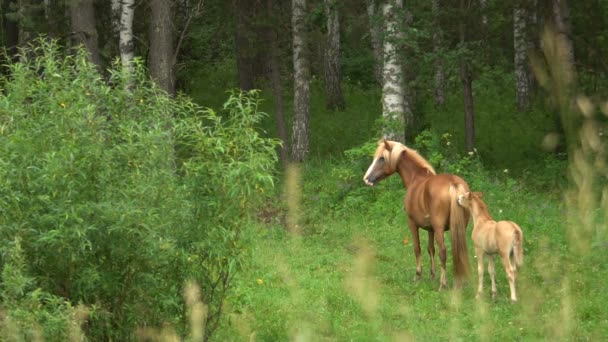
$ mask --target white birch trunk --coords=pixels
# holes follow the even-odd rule
[[[385,38],[383,44],[384,57],[383,74],[382,101],[383,112],[382,113],[385,123],[384,132],[384,136],[389,139],[403,142],[405,104],[404,103],[403,72],[403,68],[400,60],[397,54],[396,42],[402,38],[397,18],[395,14],[402,8],[402,0],[387,0],[383,6],[383,14],[385,22]]]
[[[132,63],[134,56],[133,27],[134,8],[135,0],[121,0],[122,3],[120,19],[120,34],[119,47],[122,65],[125,72],[130,75],[133,73],[134,68]]]
[[[325,0],[325,12],[327,19],[327,36],[324,54],[325,59],[324,68],[325,87],[327,100],[326,101],[327,108],[331,110],[342,110],[346,107],[341,87],[340,60],[340,38],[339,15],[336,0]]]

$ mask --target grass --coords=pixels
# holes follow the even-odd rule
[[[608,335],[608,320],[602,315],[604,302],[608,300],[604,280],[608,275],[605,244],[596,244],[596,252],[574,258],[567,236],[565,208],[560,196],[553,193],[533,194],[516,181],[487,180],[482,190],[494,219],[509,219],[518,222],[524,230],[525,263],[518,275],[518,304],[510,304],[508,283],[501,265],[497,260],[498,299],[493,303],[490,298],[489,277],[485,276],[484,299],[479,301],[474,300],[477,277],[470,237],[471,276],[463,291],[438,291],[438,279],[429,279],[429,258],[426,252],[427,235],[421,231],[424,279],[414,282],[415,261],[405,214],[402,209],[402,196],[406,193],[396,176],[373,188],[365,188],[362,182],[353,185],[346,195],[338,193],[345,182],[331,177],[331,163],[304,167],[301,215],[302,234],[292,234],[279,224],[256,226],[256,235],[249,265],[237,278],[237,286],[227,302],[226,319],[214,339],[270,341],[296,340],[311,341],[477,340],[595,340]],[[451,285],[453,272],[448,256],[448,276]]]

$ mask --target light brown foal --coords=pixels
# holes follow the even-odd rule
[[[481,198],[482,193],[474,192],[467,192],[458,196],[458,204],[469,209],[473,219],[474,227],[472,233],[472,239],[474,243],[475,251],[478,261],[478,287],[476,299],[481,297],[483,285],[484,263],[484,255],[489,255],[488,270],[491,278],[492,292],[492,298],[495,299],[497,290],[495,280],[495,273],[494,258],[495,254],[499,254],[506,272],[510,288],[512,303],[517,301],[515,285],[516,273],[516,267],[523,265],[523,234],[521,228],[515,223],[511,221],[498,221],[493,220],[489,213],[486,205]],[[513,255],[514,264],[510,261]]]

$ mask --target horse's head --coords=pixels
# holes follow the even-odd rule
[[[471,206],[471,202],[473,198],[477,198],[479,199],[483,196],[483,192],[467,192],[458,196],[457,201],[459,205],[465,208],[470,208]]]
[[[366,184],[372,186],[388,176],[394,173],[396,169],[396,163],[402,150],[394,147],[399,143],[382,139],[379,143],[373,158],[372,162],[364,176],[363,179]]]

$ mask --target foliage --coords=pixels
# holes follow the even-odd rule
[[[187,281],[194,280],[200,284],[204,303],[209,306],[205,329],[206,338],[211,336],[220,319],[223,300],[230,290],[232,277],[246,259],[249,216],[273,185],[276,141],[261,137],[255,127],[265,115],[257,110],[257,93],[232,92],[221,112],[202,108],[183,97],[170,99],[147,80],[139,60],[134,87],[124,87],[130,80],[115,67],[110,72],[109,82],[105,84],[82,50],[76,55],[66,55],[54,41],[42,41],[30,51],[24,51],[22,62],[9,65],[10,77],[3,79],[0,100],[1,133],[0,140],[0,203],[1,265],[4,270],[12,270],[10,255],[15,241],[20,241],[21,255],[29,267],[18,268],[27,283],[24,295],[35,299],[47,293],[41,312],[59,312],[57,320],[45,320],[40,316],[30,315],[45,331],[56,328],[74,303],[82,303],[90,309],[85,334],[92,340],[125,340],[133,338],[136,327],[170,325],[185,334],[187,319],[181,290]],[[23,301],[10,310],[25,310],[28,302]],[[11,295],[8,288],[3,288],[3,296]],[[19,279],[7,272],[6,279]]]

